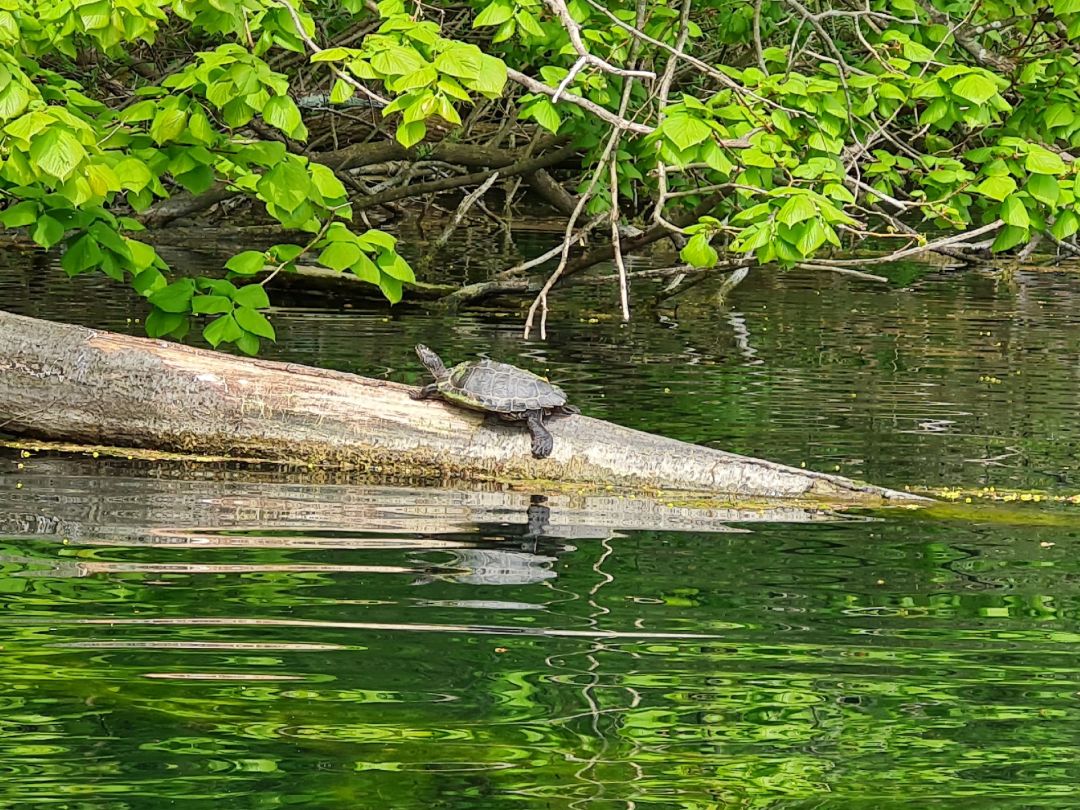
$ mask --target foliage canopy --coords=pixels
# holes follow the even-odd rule
[[[524,134],[538,152],[570,143],[578,156],[569,176],[573,206],[561,262],[548,286],[585,265],[568,265],[574,230],[611,222],[611,256],[671,234],[692,268],[752,262],[839,268],[855,262],[829,256],[869,237],[891,239],[906,254],[944,228],[950,250],[986,235],[997,253],[1043,237],[1072,249],[1079,219],[1071,148],[1080,145],[1080,0],[870,0],[866,3],[789,0],[637,0],[470,0],[466,3],[341,0],[0,0],[0,224],[25,230],[43,248],[63,248],[62,266],[71,276],[96,269],[135,288],[153,307],[147,332],[183,338],[195,316],[207,340],[253,353],[275,332],[264,314],[266,280],[304,260],[357,275],[396,303],[415,276],[388,233],[355,225],[356,205],[371,194],[325,144],[396,141],[414,163],[442,142],[480,143],[497,150],[510,134]],[[284,231],[304,237],[232,257],[218,278],[191,278],[167,266],[151,245],[136,238],[146,214],[180,190],[199,196],[222,184],[259,202]],[[648,230],[635,244],[619,245],[619,228],[635,222]]]

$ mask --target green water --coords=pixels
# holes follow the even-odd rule
[[[810,523],[731,520],[680,531],[652,530],[629,505],[557,502],[528,525],[529,493],[449,492],[351,486],[236,469],[166,468],[131,462],[8,454],[0,463],[0,806],[38,808],[367,808],[1076,807],[1080,774],[1080,505],[1017,503],[1008,509],[981,507],[968,521],[898,513]],[[1062,497],[1079,493],[1080,277],[1026,274],[1005,279],[939,271],[890,291],[837,277],[757,275],[720,305],[705,286],[657,309],[639,289],[633,324],[597,321],[558,298],[549,344],[521,343],[517,315],[431,316],[415,310],[279,311],[273,356],[411,382],[422,378],[408,347],[421,339],[455,359],[482,352],[541,370],[560,381],[586,413],[670,436],[896,486],[1037,489]],[[0,272],[0,302],[14,310],[137,333],[113,287],[88,280],[74,287],[47,268],[11,260]]]

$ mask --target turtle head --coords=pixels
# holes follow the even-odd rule
[[[418,344],[415,348],[416,353],[421,362],[438,381],[448,376],[448,372],[444,364],[440,358],[433,350],[422,344]]]

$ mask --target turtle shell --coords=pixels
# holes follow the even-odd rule
[[[511,365],[487,360],[462,363],[450,369],[448,378],[438,384],[439,391],[448,399],[463,406],[490,412],[505,413],[552,409],[566,404],[567,398],[562,390],[537,375]]]

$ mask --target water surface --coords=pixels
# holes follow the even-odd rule
[[[965,520],[901,513],[773,522],[735,513],[695,522],[675,513],[661,519],[620,501],[545,500],[527,492],[434,492],[254,471],[8,453],[0,465],[0,806],[38,808],[362,808],[1075,807],[1080,773],[1080,507],[1055,502],[981,508]],[[627,326],[557,297],[549,343],[522,343],[520,315],[490,312],[449,318],[378,306],[337,311],[283,308],[273,316],[281,341],[270,356],[416,383],[423,377],[409,347],[422,340],[454,360],[481,354],[529,365],[559,381],[586,413],[673,437],[892,485],[1037,490],[1052,497],[1079,493],[1080,278],[1024,271],[1008,276],[936,270],[889,290],[841,277],[761,273],[718,302],[706,285],[658,305],[648,289],[635,291],[635,320]],[[138,333],[137,313],[109,282],[63,280],[47,262],[8,258],[0,273],[0,302],[13,311]]]

